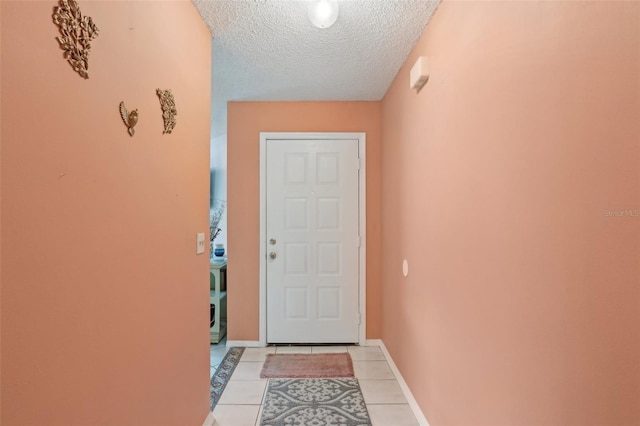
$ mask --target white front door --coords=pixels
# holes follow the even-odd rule
[[[272,343],[358,343],[359,320],[358,275],[359,271],[358,140],[268,140],[266,144],[266,242],[267,342]]]

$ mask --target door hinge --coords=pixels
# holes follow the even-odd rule
[[[359,235],[357,238],[357,247],[361,247],[361,238]]]
[[[359,158],[357,158],[357,170],[360,170],[361,168],[361,159]]]

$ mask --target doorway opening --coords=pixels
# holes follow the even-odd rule
[[[260,346],[272,343],[357,343],[364,345],[366,338],[366,133],[260,133]],[[284,333],[275,333],[282,328],[286,329]]]

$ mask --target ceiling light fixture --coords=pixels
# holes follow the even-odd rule
[[[337,0],[310,0],[308,11],[310,21],[318,28],[324,29],[330,27],[336,22],[338,15],[338,7]]]

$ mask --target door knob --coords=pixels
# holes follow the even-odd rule
[[[272,260],[276,258],[277,256],[276,252],[270,252],[269,255],[270,259],[272,259]]]
[[[269,240],[269,242],[271,245],[275,245],[276,243],[276,239],[273,238]]]

